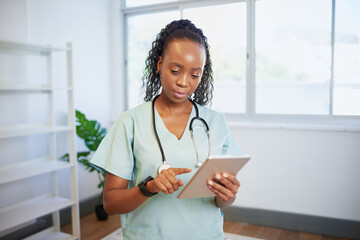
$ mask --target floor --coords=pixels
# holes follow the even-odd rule
[[[272,240],[344,240],[344,238],[339,238],[321,235],[302,232],[298,232],[274,228],[252,225],[241,223],[225,221],[224,226],[224,231],[230,233],[238,234],[246,236]],[[98,221],[94,212],[81,218],[81,234],[82,240],[97,240],[109,234],[119,228],[120,228],[120,219],[119,215],[109,216],[106,221]],[[71,224],[62,227],[62,231],[67,233],[71,233]]]

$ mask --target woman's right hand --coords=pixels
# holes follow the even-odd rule
[[[166,194],[171,194],[178,190],[181,186],[185,185],[184,184],[181,180],[177,179],[176,180],[176,175],[178,175],[191,172],[192,169],[188,168],[170,168],[162,171],[161,172],[157,177],[152,180],[148,182],[146,186],[149,191],[153,193],[162,192]]]

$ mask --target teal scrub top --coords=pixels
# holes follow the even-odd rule
[[[121,223],[124,239],[139,240],[147,239],[152,240],[158,239],[175,240],[191,239],[202,240],[223,240],[223,219],[220,209],[216,206],[214,197],[190,199],[176,199],[182,188],[172,194],[166,194],[160,193],[148,199],[133,211],[126,214],[121,214]],[[159,167],[162,163],[162,156],[154,132],[152,120],[152,102],[147,102],[122,114],[110,129],[92,158],[92,163],[119,177],[129,180],[129,188],[136,186],[143,180],[150,175],[155,178]],[[192,172],[176,176],[186,184],[198,169],[196,165],[198,161],[189,130],[190,121],[196,114],[194,106],[185,130],[180,140],[167,129],[155,108],[155,120],[158,133],[167,161],[173,168],[191,168]],[[199,111],[199,116],[209,124],[210,133],[211,155],[238,155],[242,154],[230,132],[224,116],[220,113],[197,104]],[[201,121],[195,120],[193,124],[195,143],[202,161],[206,160],[208,153],[208,143],[206,129]]]

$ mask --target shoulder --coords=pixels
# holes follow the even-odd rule
[[[151,112],[152,108],[152,102],[146,102],[144,103],[139,105],[133,108],[122,113],[117,119],[114,124],[115,126],[132,124],[136,121],[141,121],[147,119],[149,119]]]
[[[226,121],[225,118],[224,114],[220,112],[209,108],[205,106],[197,105],[199,110],[199,113],[200,117],[205,118],[210,120],[221,121]]]

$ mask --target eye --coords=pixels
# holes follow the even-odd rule
[[[193,74],[192,77],[194,79],[199,78],[201,76],[199,75]]]
[[[181,74],[180,73],[180,71],[176,70],[171,70],[171,72],[175,75]]]

